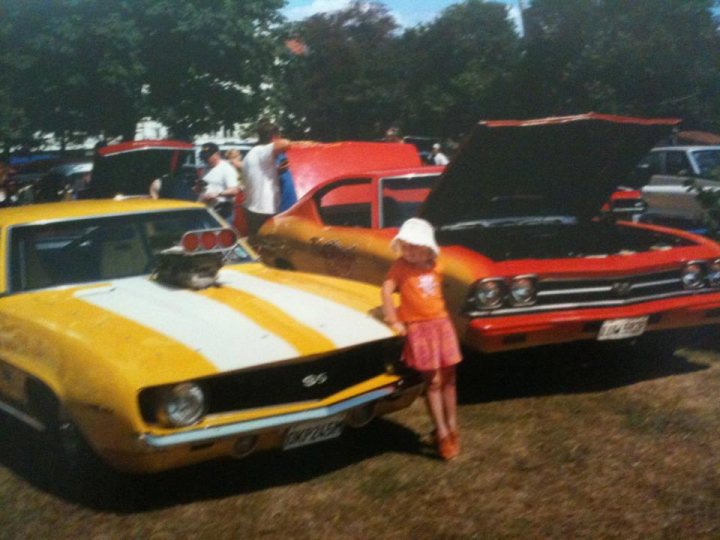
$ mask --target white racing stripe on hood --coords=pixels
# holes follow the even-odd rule
[[[298,351],[290,344],[280,337],[271,333],[244,315],[221,303],[188,290],[167,288],[143,277],[116,280],[108,287],[78,291],[75,295],[77,298],[147,327],[198,352],[221,371],[244,368],[298,356]]]
[[[321,333],[331,340],[339,347],[345,347],[373,340],[377,340],[393,336],[389,328],[372,317],[347,306],[335,302],[327,298],[268,280],[231,270],[221,270],[218,281],[224,286],[235,288],[253,295],[286,311],[291,311],[297,320]],[[298,311],[297,306],[303,307]]]

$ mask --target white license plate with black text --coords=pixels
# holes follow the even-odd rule
[[[597,336],[597,340],[614,340],[625,339],[640,336],[645,332],[647,326],[648,320],[647,316],[640,317],[619,319],[613,319],[604,321]]]
[[[320,420],[296,425],[291,427],[286,434],[283,447],[286,450],[312,444],[323,441],[339,437],[343,429],[343,415]]]

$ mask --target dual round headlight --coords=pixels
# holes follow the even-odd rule
[[[513,279],[510,288],[510,300],[513,305],[520,306],[524,306],[534,304],[536,299],[536,291],[535,280],[530,277],[517,277]]]
[[[713,287],[720,287],[720,259],[716,259],[711,262],[703,261],[692,261],[687,263],[683,268],[681,275],[681,279],[683,287],[688,290],[700,289],[706,286]]]
[[[697,289],[702,288],[705,284],[705,272],[703,266],[699,263],[693,262],[685,265],[682,271],[681,278],[684,289]]]
[[[511,280],[509,284],[505,279],[499,278],[490,278],[479,281],[475,287],[473,298],[475,307],[479,309],[496,309],[501,307],[506,304],[513,306],[528,306],[534,304],[536,300],[536,279],[532,276],[517,276]]]
[[[720,287],[720,259],[716,259],[708,265],[706,277],[708,284],[712,287]]]
[[[503,280],[499,279],[485,279],[476,284],[474,297],[476,306],[481,309],[494,309],[502,306],[505,295],[505,284]]]
[[[163,394],[158,404],[157,417],[162,423],[170,426],[179,427],[188,426],[196,423],[204,416],[206,408],[205,396],[200,386],[194,383],[182,383],[167,389]]]

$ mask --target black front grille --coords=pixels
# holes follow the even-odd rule
[[[208,403],[208,413],[213,413],[323,399],[351,386],[355,385],[385,372],[385,360],[400,356],[400,344],[393,340],[394,347],[382,341],[331,353],[319,357],[252,370],[202,381],[200,382],[207,393]]]
[[[207,402],[207,413],[212,414],[302,402],[321,400],[348,388],[386,372],[386,364],[400,358],[402,344],[399,339],[393,338],[336,351],[320,356],[299,359],[213,377],[196,381],[204,390]],[[143,390],[140,396],[140,401],[143,417],[150,422],[156,421],[154,407],[163,391],[159,387]]]

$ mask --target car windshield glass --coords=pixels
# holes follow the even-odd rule
[[[693,152],[693,156],[699,168],[699,175],[702,176],[712,177],[720,179],[720,150],[716,149],[711,149],[709,150],[697,150]]]
[[[156,255],[161,251],[177,244],[185,232],[192,230],[201,230],[221,227],[220,223],[205,209],[186,210],[131,214],[117,216],[77,219],[14,227],[11,231],[11,245],[10,278],[12,291],[16,292],[64,285],[142,275],[152,272],[156,264]],[[239,246],[229,255],[231,262],[251,261],[251,256]]]
[[[382,196],[381,201],[381,228],[398,227],[406,220],[415,216],[428,194],[439,178],[439,173],[434,175],[382,178],[380,187]]]

